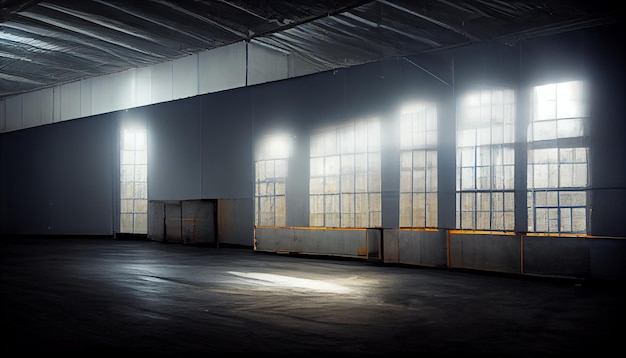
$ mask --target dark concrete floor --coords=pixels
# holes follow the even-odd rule
[[[364,356],[412,354],[427,357],[473,356],[480,357],[539,357],[587,354],[598,356],[616,349],[623,352],[625,295],[620,289],[622,284],[539,279],[452,270],[382,265],[370,262],[261,253],[244,248],[212,248],[134,240],[117,240],[105,238],[20,238],[3,238],[1,255],[2,321],[2,356],[7,357],[60,353],[73,356],[111,356],[116,354],[171,357],[204,356],[268,352],[275,356],[311,356],[354,353]]]

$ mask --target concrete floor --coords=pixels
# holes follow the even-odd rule
[[[625,299],[620,283],[599,283],[511,276],[452,270],[382,265],[370,262],[255,252],[246,248],[212,248],[134,240],[117,240],[106,238],[3,238],[1,247],[2,353],[4,357],[25,356],[32,353],[61,353],[72,356],[126,354],[156,357],[185,357],[211,354],[269,352],[276,356],[316,356],[326,354],[360,353],[363,357],[410,353],[427,357],[474,356],[479,357],[539,357],[590,354],[597,356],[615,349],[623,350]]]

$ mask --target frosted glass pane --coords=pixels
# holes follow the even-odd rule
[[[370,225],[370,216],[369,212],[365,212],[365,213],[356,214],[355,217],[355,227],[369,227]]]
[[[381,194],[377,193],[370,193],[368,196],[368,211],[373,212],[377,212],[381,211]]]
[[[513,212],[514,210],[515,203],[514,200],[514,193],[506,192],[508,193],[504,193],[504,210],[507,211]]]
[[[311,158],[310,161],[310,176],[323,176],[324,174],[324,159],[323,157],[321,158]]]
[[[547,121],[534,122],[532,125],[532,139],[535,141],[553,139],[557,138],[557,134],[556,121],[551,120]]]
[[[276,197],[275,198],[275,217],[276,217],[274,225],[279,226],[283,226],[285,225],[286,213],[286,197],[284,196],[278,196]]]
[[[323,155],[333,155],[338,154],[337,135],[336,131],[332,130],[327,133],[324,134],[324,140]]]
[[[368,190],[370,193],[373,192],[381,192],[381,180],[380,173],[378,172],[370,172],[370,174],[368,178]]]
[[[464,148],[460,150],[461,167],[471,167],[475,165],[474,148]]]
[[[135,173],[134,180],[137,181],[146,181],[147,179],[147,165],[135,165]]]
[[[134,196],[134,183],[130,182],[128,183],[121,183],[120,188],[120,195],[122,199],[131,198],[135,197]]]
[[[548,164],[548,187],[553,188],[557,188],[559,183],[558,182],[558,165],[554,164],[550,164],[549,166]]]
[[[508,165],[504,167],[504,189],[514,189],[514,183],[515,173],[514,168],[512,165]]]
[[[340,214],[336,213],[326,213],[324,216],[324,221],[325,227],[340,227]]]
[[[585,233],[586,231],[586,210],[583,208],[574,208],[572,211],[572,229],[574,232],[578,232]]]
[[[136,151],[135,154],[135,163],[138,164],[147,164],[147,151],[143,150],[139,151]]]
[[[287,161],[285,160],[276,160],[274,165],[275,167],[275,172],[274,174],[276,178],[283,178],[287,177]]]
[[[345,193],[346,192],[355,192],[354,177],[353,175],[342,175],[341,178],[341,192]]]
[[[355,150],[355,132],[353,126],[347,126],[339,130],[339,138],[340,148],[339,153],[353,153]]]
[[[348,174],[352,175],[354,173],[355,169],[355,156],[352,154],[343,154],[345,155],[341,155],[341,168],[340,170],[342,174]]]
[[[317,178],[311,178],[310,181],[310,185],[309,190],[311,194],[323,194],[324,192],[324,178],[319,177]]]
[[[325,158],[324,165],[324,175],[338,175],[340,172],[340,157],[338,156],[329,156]]]
[[[412,168],[412,159],[413,153],[409,151],[405,152],[402,152],[400,158],[400,169],[403,170],[407,170]]]
[[[491,193],[486,192],[488,193],[476,193],[476,202],[478,206],[477,209],[479,211],[490,211],[491,209]]]
[[[135,152],[131,151],[122,151],[121,154],[121,164],[134,164],[135,162]]]
[[[437,178],[437,169],[431,169],[427,171],[426,185],[425,189],[430,192],[437,191],[438,187]]]
[[[412,194],[401,194],[399,199],[400,203],[400,221],[399,223],[400,227],[412,227]]]
[[[355,212],[358,213],[368,213],[369,209],[368,194],[356,194],[355,197]]]
[[[146,213],[147,211],[147,200],[134,200],[134,212],[137,213]]]
[[[459,130],[458,141],[457,146],[462,147],[472,147],[476,145],[476,130],[474,129],[465,129],[460,131]]]
[[[276,182],[274,185],[276,195],[285,195],[286,191],[286,184],[283,182]]]
[[[310,213],[316,214],[319,213],[323,213],[324,209],[324,196],[318,195],[312,195],[310,198],[309,207]]]
[[[462,213],[461,222],[461,228],[464,229],[474,229],[474,213],[472,212],[464,212]]]
[[[495,211],[503,211],[504,209],[504,193],[493,193],[492,196],[492,210]]]
[[[552,119],[556,117],[556,85],[552,84],[547,84],[549,85],[537,86],[534,89],[534,114],[533,118],[536,120]]]
[[[325,177],[324,186],[324,193],[327,194],[332,194],[339,193],[339,177],[338,175],[335,175],[331,176],[327,176]]]
[[[128,233],[132,233],[133,231],[133,214],[122,213],[120,216],[120,232]]]
[[[474,173],[474,169],[472,168],[465,168],[461,170],[461,189],[465,190],[468,189],[474,189],[475,187],[474,179],[475,179]]]
[[[583,135],[583,130],[582,119],[578,118],[572,119],[562,119],[557,122],[558,132],[558,138],[579,137]]]
[[[564,118],[579,117],[583,115],[582,98],[582,82],[578,81],[573,81],[569,82],[559,83],[557,86],[557,118]]]
[[[412,167],[415,168],[425,168],[426,164],[426,151],[417,150],[412,152]]]
[[[134,165],[131,165],[125,164],[121,166],[120,180],[123,182],[133,181],[133,180],[135,176],[134,169]]]
[[[425,170],[421,169],[423,170],[413,170],[413,190],[416,191],[421,191],[419,192],[425,191],[426,185],[426,175]]]
[[[536,212],[535,219],[535,231],[542,232],[547,232],[548,230],[548,222],[547,209],[536,209],[535,214]]]
[[[355,224],[356,219],[356,215],[352,213],[342,213],[341,216],[341,227],[355,227],[356,223]]]
[[[325,153],[325,135],[321,134],[317,134],[310,137],[310,156],[312,157],[316,157],[323,156]]]
[[[477,167],[476,170],[476,180],[477,180],[476,184],[476,188],[479,189],[491,189],[491,167]]]
[[[547,188],[548,186],[548,165],[534,165],[533,168],[533,186],[531,187],[538,188]]]
[[[368,175],[366,174],[359,174],[355,176],[355,192],[367,192],[368,190]]]
[[[504,222],[504,214],[501,212],[492,212],[491,215],[491,225],[490,229],[493,230],[503,230],[505,229]]]
[[[475,207],[474,194],[475,193],[461,193],[461,211],[473,211]]]
[[[147,214],[134,214],[134,228],[133,233],[144,234],[148,233],[147,232]]]
[[[437,227],[438,221],[438,209],[437,194],[427,194],[427,201],[426,208],[427,214],[426,219],[426,226],[431,227]]]
[[[123,213],[128,213],[132,212],[133,208],[133,200],[131,199],[123,199],[121,200],[120,201],[120,211]]]
[[[341,194],[341,213],[353,213],[354,211],[354,194]]]
[[[479,128],[477,134],[477,141],[476,145],[480,146],[484,146],[489,145],[492,143],[491,138],[491,128],[489,127],[482,127],[484,128]]]
[[[426,216],[426,195],[418,193],[413,195],[413,224],[416,226],[420,226],[424,225]]]
[[[134,185],[134,197],[137,198],[143,199],[147,199],[148,195],[147,190],[147,183],[145,182],[136,183]]]
[[[504,230],[514,230],[514,213],[512,212],[505,212],[504,215],[504,219],[505,221],[504,226]]]
[[[561,164],[560,167],[560,179],[559,186],[562,187],[570,187],[572,186],[573,178],[572,179],[573,173],[573,166],[570,164]]]
[[[400,174],[400,192],[411,192],[412,190],[412,182],[411,171],[407,171],[403,170]]]
[[[370,212],[369,217],[369,223],[365,226],[363,227],[381,227],[382,223],[382,216],[380,211],[376,211],[378,212]]]
[[[539,207],[543,207],[547,205],[547,194],[544,190],[540,192],[534,192],[534,205]],[[529,200],[533,199],[529,196]],[[528,203],[532,205],[532,201]]]
[[[338,195],[325,195],[324,198],[324,211],[326,214],[333,213],[340,213],[340,196]]]
[[[573,171],[572,186],[577,187],[586,187],[588,183],[587,176],[587,164],[574,164],[573,167]]]
[[[313,227],[323,227],[324,225],[324,214],[310,214],[309,221],[309,225]]]
[[[274,161],[272,160],[266,160],[265,163],[265,177],[268,178],[273,178],[275,177],[274,172]]]
[[[364,153],[360,154],[355,155],[355,172],[366,172],[368,168],[368,155]]]
[[[369,153],[368,157],[367,155],[368,171],[371,173],[380,173],[381,167],[381,159],[380,154],[376,153]]]

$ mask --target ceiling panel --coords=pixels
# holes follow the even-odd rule
[[[252,41],[304,59],[320,70],[351,66],[383,59],[422,53],[491,40],[513,43],[528,38],[620,21],[623,13],[616,2],[559,0],[525,1],[473,0],[458,1],[448,0],[317,1],[249,0],[187,0],[183,1],[165,0],[126,1],[122,0],[66,0],[32,1],[0,0],[0,98],[82,79],[156,64],[242,41]]]

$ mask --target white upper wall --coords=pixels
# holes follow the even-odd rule
[[[301,76],[320,71],[316,67],[290,54],[253,43],[240,42],[231,45],[209,50],[182,58],[142,68],[133,69],[118,73],[85,79],[10,97],[0,101],[0,133],[126,109],[252,85]]]

